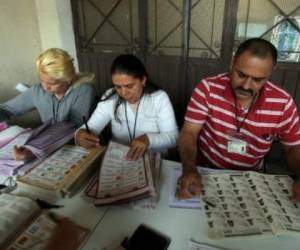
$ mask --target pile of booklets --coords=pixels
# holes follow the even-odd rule
[[[40,250],[45,248],[50,237],[53,233],[57,223],[46,213],[42,212],[36,202],[28,198],[9,194],[1,194],[0,197],[0,249],[12,250],[23,249]],[[79,233],[79,244],[83,241],[88,232],[88,230],[77,225],[77,229]]]
[[[43,160],[23,176],[17,177],[18,189],[18,194],[29,196],[33,198],[37,198],[44,199],[50,202],[55,202],[60,198],[71,196],[82,187],[84,181],[93,174],[93,170],[99,166],[99,160],[104,147],[88,150],[76,145],[65,145]]]
[[[25,129],[21,127],[17,126],[12,126],[8,127],[2,127],[2,129],[0,132],[0,147],[2,150],[2,147],[6,145],[11,141],[13,140],[21,134],[25,133],[26,132],[31,130],[29,129]]]
[[[58,148],[65,144],[73,138],[76,127],[74,124],[66,122],[60,122],[53,125],[49,122],[32,131],[31,135],[25,143],[24,146],[32,152],[37,158],[42,158],[51,153]]]
[[[112,204],[118,204],[148,198],[150,197],[152,202],[157,202],[158,198],[158,187],[161,158],[159,154],[145,154],[144,157],[136,161],[128,160],[126,156],[130,147],[111,141],[108,146],[101,165],[99,173],[90,183],[84,193],[84,199],[94,203],[97,206]]]
[[[0,158],[0,174],[5,175],[10,175],[23,174],[37,164],[44,158],[58,148],[65,144],[74,137],[73,135],[76,128],[74,124],[63,122],[52,125],[50,122],[48,122],[33,130],[29,129],[25,129],[17,126],[13,126],[6,129],[0,132],[0,147],[1,151]],[[31,151],[37,158],[30,162],[18,161],[13,158],[13,149],[15,145],[19,146],[23,146]]]

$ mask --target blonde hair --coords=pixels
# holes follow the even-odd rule
[[[43,73],[56,80],[64,81],[70,83],[71,83],[74,78],[75,78],[76,74],[73,62],[73,58],[65,51],[61,49],[57,48],[52,48],[45,51],[41,54],[39,56],[36,62],[36,64],[38,71]]]

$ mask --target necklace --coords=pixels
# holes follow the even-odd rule
[[[127,127],[130,139],[130,143],[135,137],[136,130],[137,120],[139,108],[141,101],[141,99],[140,99],[136,109],[134,124],[133,130],[132,134],[129,126],[129,124],[127,112],[127,102],[125,102],[125,114]]]
[[[238,114],[237,103],[237,99],[235,95],[235,118],[237,130],[235,131],[238,133],[240,133],[240,130],[245,121],[250,113],[251,110],[253,105],[256,98],[256,93],[253,97],[253,98],[249,107],[247,113],[241,122],[238,121],[238,116],[237,112]]]
[[[57,105],[55,105],[54,100],[55,96],[54,98],[54,95],[52,95],[52,103],[53,119],[53,123],[57,123],[58,121],[58,113],[60,104],[60,100],[58,100]]]

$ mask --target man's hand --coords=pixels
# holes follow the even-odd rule
[[[178,180],[177,185],[179,185],[179,189],[178,196],[179,199],[187,199],[195,197],[199,197],[201,195],[202,187],[201,177],[199,173],[196,168],[192,168],[194,169],[189,169],[184,171],[180,178]]]
[[[21,147],[15,145],[13,149],[13,156],[15,160],[22,161],[26,161],[30,160],[34,158],[34,156],[30,150],[22,146],[19,146]]]
[[[76,134],[75,140],[77,144],[83,147],[88,149],[96,147],[100,147],[100,140],[95,134],[87,132],[87,130],[85,129],[80,129]]]
[[[300,201],[300,178],[298,178],[296,179],[295,180],[293,184],[292,191],[292,200],[293,202],[297,202]]]
[[[130,149],[127,154],[127,158],[131,160],[136,160],[142,157],[148,148],[149,144],[149,140],[147,135],[145,133],[144,135],[140,136],[132,141],[130,145]]]

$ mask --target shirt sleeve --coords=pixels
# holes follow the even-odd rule
[[[79,86],[80,90],[78,94],[74,103],[72,104],[70,117],[70,121],[77,125],[77,127],[81,126],[83,123],[83,116],[85,116],[87,120],[89,118],[95,103],[95,98],[93,85],[89,84],[90,83],[86,83],[80,87]]]
[[[104,101],[100,101],[97,106],[95,110],[92,115],[88,121],[88,124],[89,128],[94,134],[99,135],[105,127],[111,120],[111,111],[113,104],[112,105],[113,100],[108,100]],[[84,128],[84,126],[81,127]]]
[[[296,106],[291,96],[289,100],[287,103],[284,108],[282,117],[279,124],[278,125],[277,130],[278,128],[278,137],[281,142],[282,143],[286,145],[292,146],[295,145],[300,145],[300,134],[299,117]]]
[[[177,142],[178,134],[178,129],[172,105],[168,96],[164,91],[157,97],[156,103],[159,104],[156,112],[158,113],[157,124],[159,129],[159,133],[147,133],[148,138],[150,143],[149,148],[161,149],[165,149],[175,147]]]
[[[23,114],[32,110],[35,108],[34,101],[34,86],[29,89],[21,94],[10,100],[0,105],[0,121],[7,120],[8,120],[13,117],[23,115]]]
[[[210,99],[209,94],[209,86],[206,80],[202,80],[195,88],[192,93],[191,97],[188,104],[185,116],[185,121],[198,124],[204,124],[208,115],[209,108],[208,107],[208,100]]]

